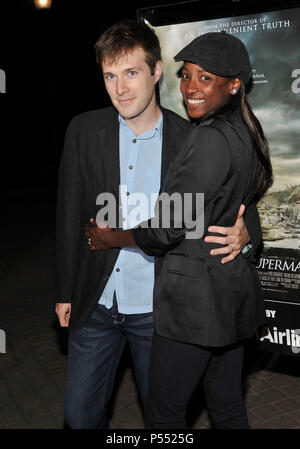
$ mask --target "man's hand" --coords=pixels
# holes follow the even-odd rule
[[[91,225],[86,225],[85,230],[85,235],[88,241],[89,246],[92,251],[96,250],[100,250],[109,249],[110,247],[105,237],[107,237],[107,232],[111,232],[111,228],[110,228],[104,223],[98,223],[98,226],[95,219],[92,218],[90,219]]]
[[[71,313],[71,303],[56,303],[55,311],[58,317],[60,324],[61,327],[68,327]]]
[[[243,214],[245,210],[245,206],[242,204],[240,207],[238,215],[234,227],[209,226],[208,231],[210,232],[222,234],[224,235],[224,237],[210,236],[204,237],[206,242],[222,244],[228,245],[227,246],[211,250],[210,253],[212,255],[229,254],[220,261],[224,264],[228,262],[234,260],[236,256],[240,253],[243,247],[248,243],[250,239],[243,218]]]

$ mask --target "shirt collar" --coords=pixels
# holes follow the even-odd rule
[[[152,137],[153,137],[157,132],[160,138],[162,137],[163,125],[163,114],[161,113],[154,127],[138,136],[134,137],[138,140],[144,140],[148,139]],[[125,126],[128,130],[130,133],[135,134],[133,132],[128,125],[125,119],[119,113],[119,121],[121,125],[121,126]]]

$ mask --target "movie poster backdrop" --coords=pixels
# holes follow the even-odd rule
[[[209,32],[219,32],[223,30],[241,39],[248,49],[253,69],[253,87],[249,95],[249,101],[255,113],[261,122],[271,149],[271,157],[274,173],[274,183],[258,205],[263,233],[264,249],[258,262],[257,267],[265,294],[266,311],[269,328],[267,335],[261,340],[261,347],[271,351],[297,355],[300,350],[300,215],[300,7],[291,9],[208,20],[159,26],[153,26],[149,21],[145,22],[153,28],[161,43],[164,74],[159,86],[161,104],[165,107],[173,110],[188,119],[180,93],[178,71],[182,63],[175,63],[173,58],[182,48],[199,35]]]

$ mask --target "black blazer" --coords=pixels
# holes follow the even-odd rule
[[[113,193],[118,202],[119,196],[120,173],[119,160],[119,130],[118,113],[111,107],[105,109],[92,111],[80,115],[72,119],[67,129],[60,167],[57,206],[56,245],[56,302],[71,302],[72,306],[69,327],[71,331],[81,328],[87,321],[95,308],[109,278],[119,253],[118,248],[107,251],[90,251],[84,234],[84,228],[91,217],[96,217],[99,208],[96,204],[96,197],[103,192]],[[161,180],[164,181],[169,166],[176,156],[179,147],[174,144],[177,138],[191,127],[190,123],[171,111],[161,108],[164,116],[163,131],[162,164]],[[255,247],[259,247],[261,240],[261,234],[257,230],[259,219],[256,207],[252,204],[245,215],[245,221]]]
[[[86,323],[97,304],[111,273],[119,253],[118,249],[90,252],[84,233],[84,228],[91,217],[96,217],[99,208],[96,204],[96,197],[103,192],[109,192],[114,194],[118,204],[119,198],[120,170],[119,161],[119,128],[118,113],[110,107],[105,109],[88,112],[75,117],[70,123],[66,132],[65,142],[60,165],[57,207],[56,234],[56,302],[72,302],[69,330],[77,330]],[[161,179],[164,179],[169,165],[174,157],[174,149],[171,142],[175,136],[191,127],[190,123],[171,111],[162,108],[164,117],[163,132],[162,165]]]
[[[170,195],[176,192],[204,193],[204,233],[202,238],[194,239],[185,238],[186,229],[183,223],[181,228],[136,228],[133,233],[136,243],[147,255],[155,255],[154,318],[158,334],[185,342],[214,347],[225,346],[253,336],[257,328],[266,323],[263,294],[254,262],[240,255],[234,260],[224,265],[220,263],[221,256],[209,256],[210,246],[202,240],[207,234],[207,227],[212,224],[230,226],[234,224],[240,204],[248,201],[258,162],[248,129],[242,119],[238,108],[224,113],[219,119],[209,119],[182,137],[178,143],[181,147],[176,160],[170,168],[162,190]]]

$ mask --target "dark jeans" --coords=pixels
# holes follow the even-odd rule
[[[115,301],[113,307],[109,310],[99,304],[87,324],[77,332],[71,332],[69,336],[67,378],[65,400],[65,418],[70,427],[79,429],[104,428],[109,428],[106,412],[106,406],[112,395],[116,371],[126,342],[127,340],[133,360],[136,378],[141,398],[144,404],[147,395],[149,374],[149,364],[153,331],[153,313],[127,315],[119,314]]]
[[[196,345],[184,343],[160,336],[155,333],[153,338],[150,371],[149,397],[147,403],[145,412],[146,428],[151,429],[186,429],[185,417],[188,404],[194,389],[202,378],[208,410],[213,421],[215,428],[221,428],[240,429],[249,428],[241,384],[241,379],[244,349],[242,344],[211,351]]]

